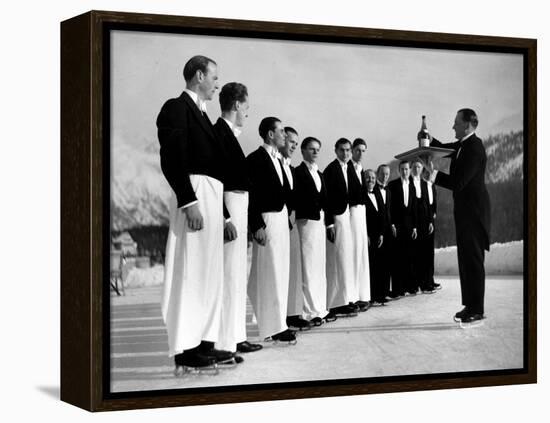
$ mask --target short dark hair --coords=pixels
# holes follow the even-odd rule
[[[241,83],[235,82],[231,82],[224,85],[221,90],[219,95],[219,99],[220,105],[222,111],[230,111],[233,107],[237,101],[242,103],[247,100],[248,94],[247,87]]]
[[[198,70],[206,74],[208,64],[211,63],[217,65],[215,61],[205,56],[200,55],[196,55],[189,59],[185,65],[183,71],[183,75],[186,82],[192,80]]]
[[[406,164],[408,164],[410,168],[410,164],[409,161],[405,160],[401,160],[399,163],[399,166],[397,167],[401,168],[401,165]]]
[[[380,164],[377,168],[376,173],[378,174],[383,167],[386,167],[390,169],[391,172],[391,169],[389,165],[387,164]]]
[[[273,131],[275,129],[276,125],[277,122],[281,122],[279,118],[273,117],[267,117],[263,119],[262,120],[259,126],[259,134],[261,138],[265,140],[269,131]]]
[[[477,115],[474,110],[468,108],[459,109],[457,113],[461,113],[462,117],[462,120],[471,124],[473,128],[477,128],[478,124],[478,119]]]
[[[289,126],[286,126],[284,129],[285,133],[290,133],[288,132],[295,134],[297,137],[298,135],[297,131],[293,128]]]
[[[317,142],[321,148],[321,140],[320,142],[317,138],[309,136],[304,139],[301,144],[301,150],[305,150],[312,142]]]
[[[361,138],[356,138],[353,143],[352,148],[354,148],[360,145],[365,145],[363,146],[367,147],[367,144],[365,140]]]
[[[340,148],[338,147],[344,144],[349,144],[351,149],[351,141],[346,138],[340,138],[336,141],[335,145],[335,149],[336,149]]]

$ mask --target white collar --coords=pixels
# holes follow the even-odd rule
[[[206,113],[207,111],[206,106],[206,102],[203,100],[199,98],[197,93],[186,88],[184,91],[188,94],[197,106],[201,112]]]
[[[262,145],[262,146],[272,158],[278,158],[278,154],[279,154],[276,148],[264,142]]]
[[[465,136],[459,140],[461,143],[472,136],[473,134],[474,136],[475,132],[471,132],[471,133]]]
[[[404,179],[400,178],[402,182],[402,184],[406,184],[408,185],[409,183],[409,179],[407,178],[408,179]]]
[[[234,123],[223,117],[221,118],[226,122],[236,138],[241,134],[242,130],[234,124]]]
[[[311,163],[304,160],[303,162],[306,164],[307,168],[311,171],[317,172],[318,170],[318,165],[315,163]]]
[[[346,162],[341,161],[338,157],[337,160],[342,168],[345,168],[346,167],[348,163]]]

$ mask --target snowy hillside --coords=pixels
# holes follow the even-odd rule
[[[139,150],[119,141],[112,144],[116,146],[112,152],[111,204],[112,228],[117,231],[144,225],[168,225],[168,203],[171,191],[160,170],[159,155],[158,150],[155,145],[150,145],[147,149]]]

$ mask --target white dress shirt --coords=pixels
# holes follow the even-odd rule
[[[352,163],[356,174],[361,185],[362,185],[362,181],[361,174],[363,169],[361,163],[356,162],[352,160]]]
[[[385,187],[378,183],[379,190],[381,194],[384,204],[386,204],[386,187]]]
[[[275,168],[279,178],[281,185],[285,184],[284,183],[284,179],[283,176],[282,171],[278,157],[278,152],[276,148],[268,144],[264,143],[262,146],[267,152]]]
[[[348,187],[348,183],[347,168],[347,163],[342,161],[339,159],[337,159],[341,167],[344,177],[346,185],[346,189]]]
[[[376,210],[377,212],[378,210],[378,208],[376,198],[374,192],[375,191],[370,191],[369,193],[368,191],[368,196],[371,202]]]
[[[421,183],[420,176],[413,176],[412,178],[416,193],[416,198],[421,198]]]
[[[306,161],[304,161],[315,183],[316,188],[319,193],[321,191],[322,183],[320,177],[318,173],[318,167],[316,163],[310,163]]]
[[[286,158],[281,156],[281,159],[283,164],[283,168],[285,172],[290,185],[290,188],[293,189],[293,179],[292,172],[290,166],[291,162],[291,158]]]
[[[405,207],[408,207],[409,191],[409,180],[403,180],[402,178],[401,183],[402,181],[402,187],[404,198],[404,203]]]

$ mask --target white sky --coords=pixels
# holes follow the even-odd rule
[[[426,114],[429,131],[443,141],[453,141],[452,125],[457,109],[464,107],[474,108],[480,117],[479,136],[523,129],[523,68],[521,55],[336,44],[119,31],[113,31],[111,42],[112,129],[114,142],[130,143],[139,149],[157,141],[155,121],[161,106],[169,98],[179,96],[185,86],[182,74],[183,65],[194,54],[204,54],[217,62],[221,85],[235,80],[248,86],[250,105],[249,118],[239,139],[246,155],[261,143],[257,130],[260,120],[266,116],[275,116],[299,131],[300,139],[312,135],[323,142],[319,164],[322,170],[334,157],[333,146],[338,138],[364,138],[368,145],[365,167],[376,167],[379,163],[391,161],[395,155],[415,147],[422,114]],[[214,123],[220,112],[217,94],[214,100],[208,103],[208,114]],[[298,149],[293,158],[293,164],[300,164],[301,155]]]

